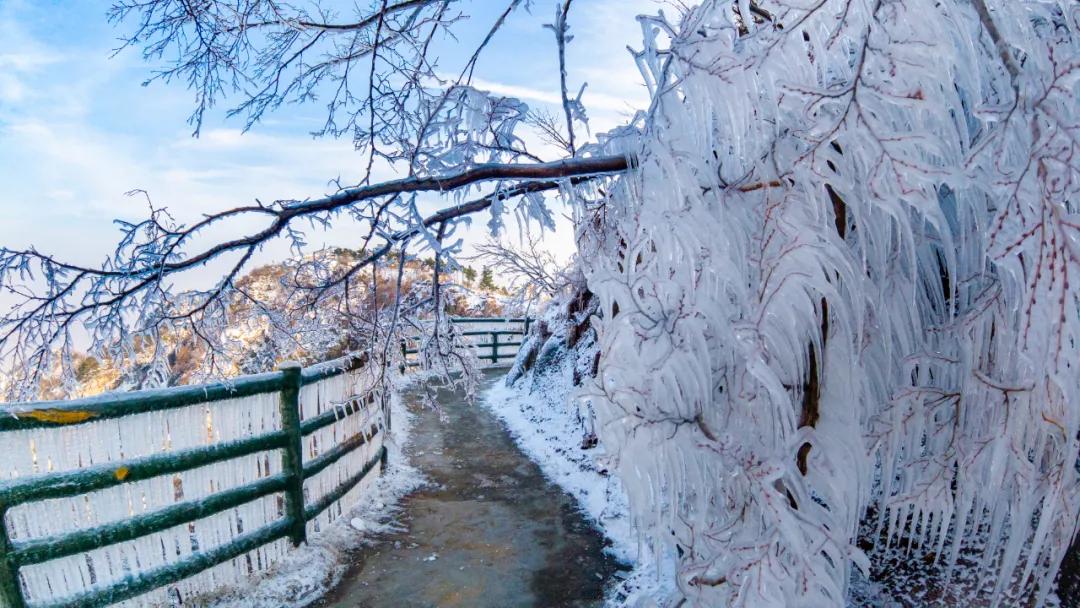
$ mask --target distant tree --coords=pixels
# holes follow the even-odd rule
[[[567,282],[560,267],[549,250],[545,248],[536,235],[529,233],[517,247],[503,239],[490,238],[486,241],[475,246],[476,253],[475,257],[490,263],[486,270],[497,269],[502,277],[509,282],[512,289],[528,292],[529,297],[554,296]]]
[[[494,275],[493,270],[489,267],[485,266],[482,270],[479,284],[479,288],[484,291],[492,292],[497,290],[497,286],[494,282]]]
[[[475,269],[470,266],[465,266],[463,269],[464,283],[468,286],[472,285],[476,281],[477,277],[477,273]]]
[[[93,357],[87,356],[81,358],[81,359],[76,366],[75,379],[80,383],[86,382],[93,374],[97,372],[100,367],[99,361]]]

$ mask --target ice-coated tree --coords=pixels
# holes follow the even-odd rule
[[[1080,419],[1080,12],[1073,2],[1000,0],[710,0],[666,18],[644,19],[645,49],[637,56],[655,101],[631,142],[639,165],[592,216],[597,219],[582,257],[590,288],[601,299],[599,373],[591,389],[600,441],[613,452],[639,524],[660,555],[678,566],[675,596],[701,606],[840,606],[851,594],[852,571],[869,569],[868,555],[889,563],[875,574],[888,579],[905,564],[888,561],[890,545],[924,568],[924,578],[907,584],[927,594],[902,605],[940,602],[1045,603],[1080,515],[1077,463]],[[947,597],[949,576],[975,581],[964,598]]]
[[[2,251],[2,284],[24,299],[0,321],[0,345],[21,387],[31,392],[55,359],[69,369],[72,327],[85,323],[99,348],[184,330],[215,349],[240,300],[254,300],[236,281],[257,249],[279,237],[303,250],[303,223],[356,222],[365,258],[344,267],[301,263],[292,286],[306,307],[329,298],[346,303],[360,271],[392,251],[434,251],[436,278],[455,252],[454,228],[468,214],[491,209],[496,226],[508,203],[542,222],[547,214],[541,191],[557,190],[575,206],[581,268],[602,312],[594,320],[600,351],[598,374],[584,392],[596,411],[596,431],[629,495],[634,522],[673,576],[666,606],[843,606],[852,595],[852,577],[896,548],[940,567],[922,583],[939,588],[960,569],[990,583],[989,601],[1045,601],[1077,526],[1080,498],[1076,469],[1080,428],[1080,180],[1080,37],[1080,9],[1066,0],[712,0],[670,3],[665,14],[642,18],[643,47],[634,53],[653,98],[650,108],[626,127],[586,145],[575,131],[585,116],[581,99],[570,96],[563,60],[560,121],[469,86],[478,57],[520,0],[511,0],[454,78],[433,70],[432,41],[452,27],[462,8],[450,0],[383,0],[334,11],[328,1],[291,4],[269,0],[117,0],[112,16],[128,31],[127,43],[169,66],[155,77],[184,82],[195,92],[194,128],[214,103],[229,99],[250,127],[280,104],[320,97],[328,109],[324,134],[351,137],[368,165],[391,163],[403,174],[396,182],[372,183],[367,177],[324,198],[239,206],[181,226],[158,208],[144,221],[125,224],[117,251],[102,267],[68,263],[35,251]],[[230,259],[225,275],[204,290],[176,292],[174,278],[218,259]],[[371,349],[386,353],[405,308],[399,301],[372,321]],[[546,162],[524,148],[518,129],[536,127],[566,153]],[[417,213],[414,193],[458,191],[454,203],[426,218]],[[560,59],[567,43],[571,0],[563,0],[551,25]],[[201,238],[254,217],[265,227],[218,240]],[[436,322],[430,343],[435,355],[452,354],[446,326]],[[460,194],[484,182],[493,189],[472,201]],[[439,281],[435,278],[429,311],[440,312]],[[252,304],[247,314],[272,314]]]

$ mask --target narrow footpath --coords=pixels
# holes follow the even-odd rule
[[[409,401],[418,416],[405,449],[414,464],[419,467],[432,483],[404,499],[400,521],[405,531],[381,536],[374,546],[358,549],[342,582],[316,605],[321,608],[536,607],[588,607],[601,605],[605,590],[620,566],[602,551],[606,540],[580,514],[573,500],[543,476],[540,469],[519,450],[501,422],[479,403],[470,406],[459,394],[443,391],[438,397],[444,416]],[[502,379],[502,373],[489,372],[484,386]]]

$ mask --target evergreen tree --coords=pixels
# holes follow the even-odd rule
[[[484,267],[482,270],[479,286],[480,289],[486,291],[495,291],[497,288],[494,282],[492,270],[488,267]]]

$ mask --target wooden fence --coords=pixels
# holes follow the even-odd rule
[[[0,406],[0,582],[0,607],[101,606],[139,597],[139,603],[191,603],[191,599],[265,568],[356,502],[363,480],[386,462],[382,436],[389,423],[387,401],[373,385],[365,386],[362,361],[354,357],[305,368],[289,363],[275,371],[221,383],[125,393],[68,401]]]
[[[529,318],[471,318],[453,318],[452,322],[462,327],[461,335],[470,348],[474,349],[481,362],[495,365],[514,358],[523,337],[528,331],[533,319]],[[419,337],[403,340],[401,347],[408,366],[420,365],[415,356],[419,353]]]
[[[366,375],[361,357],[341,359],[306,368],[287,363],[274,372],[243,377],[221,383],[122,393],[68,401],[0,405],[0,608],[95,606],[117,603],[187,604],[273,564],[291,548],[334,520],[359,499],[372,471],[385,466],[386,450],[382,439],[390,423],[386,398]],[[453,320],[480,358],[494,364],[514,356],[518,347],[529,326],[530,319],[470,318]],[[417,352],[406,342],[401,345],[407,361]]]

